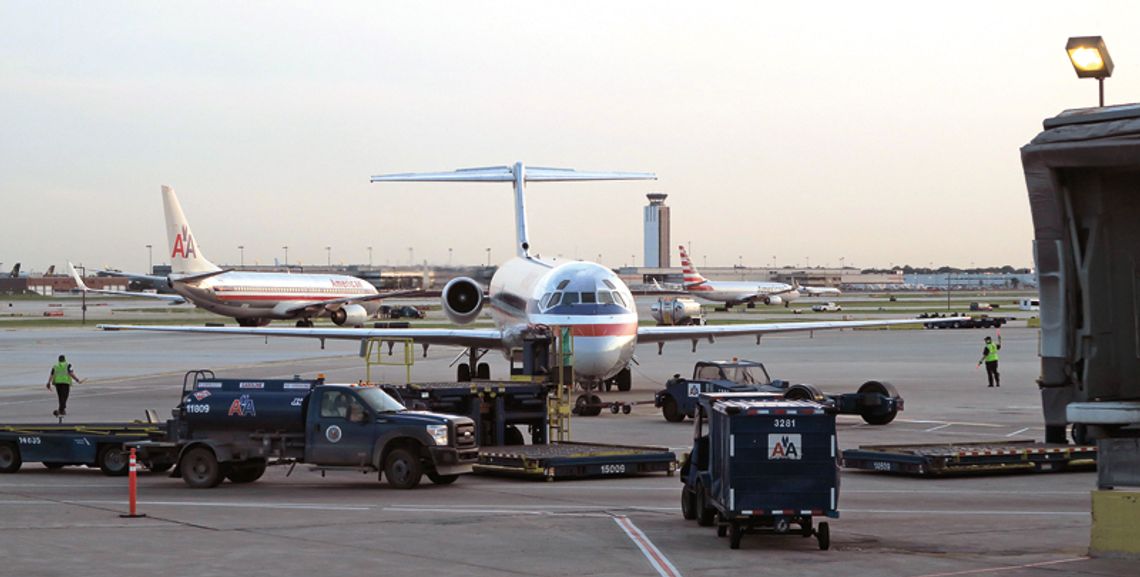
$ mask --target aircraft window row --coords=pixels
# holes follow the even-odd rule
[[[326,288],[296,287],[266,287],[238,286],[230,287],[220,286],[215,289],[222,292],[254,293],[261,294],[271,293],[280,294],[328,294],[332,295],[355,294],[363,294],[368,291],[361,290]]]
[[[594,304],[614,304],[624,308],[628,308],[622,296],[616,291],[603,291],[593,292],[553,292],[545,294],[540,302],[541,309],[546,310],[561,305]]]

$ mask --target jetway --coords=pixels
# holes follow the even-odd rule
[[[1066,425],[1072,424],[1077,441],[1097,441],[1099,489],[1140,485],[1140,104],[1071,110],[1044,121],[1044,130],[1021,150],[1035,232],[1034,249],[1040,284],[1040,386],[1048,443],[1065,442]],[[1125,504],[1121,492],[1094,491],[1094,523],[1091,550],[1095,553],[1106,541],[1096,536],[1106,525],[1098,522]],[[1129,539],[1132,548],[1108,550],[1140,555],[1140,539]],[[1097,502],[1104,507],[1098,515]]]

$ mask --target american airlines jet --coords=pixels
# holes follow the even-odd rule
[[[166,281],[178,296],[143,293],[124,293],[129,295],[172,300],[183,298],[202,308],[220,315],[234,317],[241,327],[265,326],[272,320],[296,320],[297,327],[312,327],[314,317],[328,316],[336,324],[342,326],[360,326],[377,312],[380,299],[397,293],[381,294],[369,283],[351,276],[328,274],[299,274],[231,271],[222,269],[206,259],[196,241],[173,189],[163,185],[162,191],[172,270]],[[81,290],[97,293],[125,294],[117,291],[101,291],[87,288],[72,267],[71,272]]]
[[[116,326],[111,324],[100,328],[217,334],[306,337],[324,339],[411,339],[425,348],[432,344],[467,348],[469,361],[458,368],[458,380],[489,377],[488,365],[478,362],[485,352],[497,350],[509,356],[511,348],[521,346],[524,337],[555,325],[572,328],[576,377],[588,388],[609,380],[625,391],[630,386],[630,364],[638,343],[656,343],[659,354],[667,341],[690,341],[695,351],[698,341],[737,336],[759,337],[772,333],[877,326],[914,323],[912,319],[688,326],[640,326],[630,289],[611,269],[589,261],[560,262],[541,258],[530,250],[525,204],[525,182],[656,179],[651,173],[581,172],[570,169],[527,167],[520,162],[512,166],[466,169],[449,172],[396,174],[372,177],[371,182],[511,182],[514,188],[516,240],[516,256],[499,267],[484,297],[484,289],[473,279],[461,277],[453,279],[442,289],[442,308],[452,323],[465,324],[475,321],[484,307],[488,308],[497,328],[481,329],[373,329]]]
[[[750,306],[756,302],[772,305],[786,304],[800,297],[799,287],[784,283],[757,281],[711,281],[702,276],[692,263],[684,246],[679,246],[684,278],[683,290],[705,300],[725,303],[726,309],[737,304],[746,304]]]

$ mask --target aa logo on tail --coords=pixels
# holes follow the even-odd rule
[[[768,439],[768,458],[771,460],[802,460],[801,434],[769,434]]]
[[[176,235],[172,252],[171,258],[177,257],[186,258],[196,258],[196,252],[193,239],[190,234],[187,226],[183,226],[180,233]]]

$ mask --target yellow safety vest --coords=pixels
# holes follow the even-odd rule
[[[988,343],[990,344],[985,345],[986,354],[983,361],[987,362],[999,361],[997,345],[993,343]]]
[[[71,378],[69,372],[69,364],[66,362],[60,362],[55,365],[53,369],[53,384],[71,384]]]

